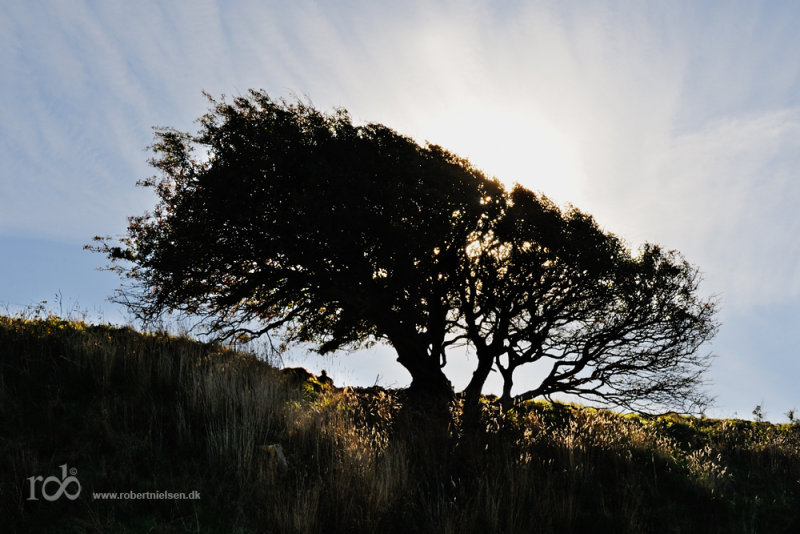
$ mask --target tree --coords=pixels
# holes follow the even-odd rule
[[[574,208],[562,211],[545,198],[518,186],[510,194],[500,216],[490,221],[480,244],[464,255],[462,266],[467,283],[460,287],[461,336],[473,346],[480,363],[467,389],[468,407],[475,406],[474,396],[479,394],[491,368],[498,369],[503,378],[502,404],[507,410],[514,402],[561,393],[635,411],[670,409],[685,412],[701,411],[710,400],[701,389],[710,358],[697,350],[716,333],[715,302],[698,296],[699,272],[674,251],[664,252],[657,246],[645,243],[639,255],[632,255],[617,237],[601,230],[592,218]],[[512,397],[513,372],[525,364],[537,366],[542,381],[516,397]]]
[[[105,237],[98,247],[132,283],[120,296],[145,320],[173,310],[189,314],[221,339],[278,334],[287,342],[313,342],[321,353],[388,341],[411,376],[410,397],[444,414],[453,389],[442,370],[453,345],[469,344],[479,360],[466,392],[465,418],[476,423],[479,397],[490,371],[497,368],[504,378],[503,403],[510,407],[514,372],[523,365],[543,366],[547,370],[541,383],[515,399],[520,400],[562,392],[637,410],[656,405],[700,406],[707,400],[699,390],[708,359],[696,350],[715,333],[714,302],[698,297],[699,273],[677,254],[647,244],[639,255],[632,255],[618,238],[602,230],[591,217],[573,208],[562,210],[544,197],[518,186],[509,191],[464,160],[435,145],[422,146],[380,124],[354,125],[344,109],[326,115],[305,104],[272,100],[265,92],[254,91],[229,103],[213,101],[196,135],[167,128],[157,130],[151,163],[161,174],[141,183],[154,189],[159,200],[153,212],[130,218],[127,234],[117,243]]]
[[[107,240],[99,247],[133,283],[122,296],[145,320],[175,309],[200,319],[207,329],[222,339],[279,332],[287,342],[314,342],[321,353],[382,341],[390,343],[412,378],[410,390],[414,398],[433,397],[442,407],[453,391],[442,369],[446,361],[455,269],[474,227],[485,212],[488,199],[503,196],[501,186],[455,156],[434,145],[423,146],[381,125],[354,126],[343,109],[327,116],[309,106],[272,100],[264,92],[253,92],[230,103],[213,101],[196,135],[168,129],[157,130],[152,163],[162,174],[141,183],[156,190],[159,202],[153,213],[130,218],[127,235],[116,245]]]

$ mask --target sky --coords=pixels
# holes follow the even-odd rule
[[[155,173],[147,164],[154,125],[193,131],[208,105],[202,94],[237,96],[259,87],[275,97],[308,99],[319,109],[347,108],[356,122],[380,122],[419,141],[440,144],[509,184],[516,182],[592,214],[603,228],[622,237],[633,251],[647,241],[678,250],[704,273],[702,294],[719,298],[721,327],[714,341],[702,349],[715,355],[708,388],[717,401],[709,416],[749,417],[757,404],[771,421],[783,421],[787,410],[800,407],[800,239],[800,31],[800,3],[790,1],[746,2],[413,1],[193,1],[152,2],[4,0],[0,7],[0,310],[12,313],[46,300],[50,309],[64,314],[83,309],[95,320],[123,324],[131,320],[123,308],[106,301],[120,282],[115,274],[98,270],[104,258],[81,249],[94,235],[122,235],[127,218],[154,207],[153,193],[134,184]],[[327,370],[338,384],[404,386],[411,378],[395,360],[390,346],[324,358],[298,350],[285,363]],[[475,359],[454,358],[445,370],[457,388],[464,387]]]

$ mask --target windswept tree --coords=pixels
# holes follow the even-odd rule
[[[518,186],[509,192],[462,159],[434,145],[422,146],[380,124],[354,125],[344,110],[326,115],[305,104],[272,100],[265,92],[254,91],[231,102],[213,100],[195,135],[170,129],[157,129],[152,164],[161,173],[141,183],[154,189],[159,199],[153,212],[130,218],[127,234],[117,241],[105,237],[97,247],[130,282],[120,296],[144,320],[175,311],[188,314],[221,339],[277,334],[288,342],[312,342],[321,353],[387,341],[412,378],[408,396],[444,413],[453,390],[443,371],[451,347],[469,343],[479,359],[466,393],[466,417],[476,422],[479,396],[492,368],[504,376],[504,403],[509,407],[515,370],[524,365],[544,367],[543,380],[516,399],[564,393],[634,409],[655,405],[693,407],[705,401],[699,389],[708,359],[696,351],[715,331],[713,302],[698,297],[698,272],[678,255],[649,245],[633,256],[616,237],[601,230],[592,218],[576,209],[562,210],[543,197]]]
[[[617,237],[601,230],[592,218],[574,208],[563,211],[547,199],[518,186],[506,198],[506,205],[500,216],[488,222],[479,246],[471,246],[461,260],[466,282],[460,289],[461,337],[473,345],[479,364],[467,389],[467,409],[473,406],[491,368],[497,369],[503,377],[502,403],[506,409],[516,401],[562,394],[636,411],[674,410],[694,413],[709,404],[701,386],[710,358],[697,350],[716,333],[715,302],[698,296],[699,273],[676,252],[667,252],[647,243],[637,255],[632,254]],[[513,397],[514,372],[523,365],[535,366],[540,382]]]

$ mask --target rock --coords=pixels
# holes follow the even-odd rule
[[[333,381],[327,374],[326,370],[322,370],[320,375],[321,376],[317,377],[317,381],[324,386],[327,386],[334,387]]]

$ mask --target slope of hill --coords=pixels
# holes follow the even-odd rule
[[[487,399],[485,406],[486,433],[468,455],[459,436],[458,407],[454,405],[453,439],[447,460],[430,467],[421,448],[407,448],[407,430],[392,430],[399,403],[397,394],[376,388],[369,390],[335,389],[310,380],[298,384],[283,380],[280,372],[254,356],[187,339],[61,320],[0,317],[0,511],[5,531],[35,532],[632,532],[800,532],[800,425],[774,425],[762,422],[665,417],[649,418],[558,404],[531,403],[505,414]]]

